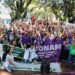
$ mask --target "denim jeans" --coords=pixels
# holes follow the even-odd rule
[[[75,61],[75,55],[69,55],[68,62],[69,63],[74,63]]]
[[[9,64],[8,67],[11,71],[14,70],[15,67],[13,65]]]

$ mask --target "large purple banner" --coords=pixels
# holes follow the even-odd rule
[[[46,45],[40,46],[37,48],[37,53],[40,59],[45,58],[50,58],[51,61],[53,61],[57,62],[59,58],[61,50],[62,44],[59,40],[58,42],[51,43]]]

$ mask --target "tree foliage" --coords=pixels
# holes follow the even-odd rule
[[[51,12],[55,13],[57,17],[59,17],[60,19],[63,19],[61,17],[63,16],[66,19],[66,18],[69,18],[70,19],[71,17],[74,17],[75,14],[74,10],[75,11],[75,0],[42,0],[42,1],[45,1],[44,3],[46,3],[41,5],[45,5],[46,7],[51,7]],[[62,14],[61,11],[62,11]],[[47,1],[47,2],[46,2]]]
[[[75,14],[74,10],[75,12],[75,0],[5,0],[5,2],[12,10],[12,14],[11,12],[12,18],[22,18],[26,16],[27,11],[28,9],[31,13],[34,12],[36,13],[34,14],[37,14],[39,17],[39,14],[37,13],[43,14],[45,15],[46,11],[48,13],[53,12],[56,16],[62,20],[64,19],[73,17]],[[29,10],[29,8],[28,8],[30,4],[32,4],[36,6],[34,7],[33,7]],[[36,9],[37,7],[39,10],[39,12],[36,12],[35,11]],[[42,8],[44,9],[44,13],[43,10],[41,13],[40,9]]]
[[[5,4],[10,7],[12,11],[11,15],[13,19],[24,18],[26,17],[27,9],[29,5],[32,1],[33,0],[5,0]]]

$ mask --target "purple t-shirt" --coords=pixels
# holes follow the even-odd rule
[[[39,36],[38,38],[36,37],[34,42],[36,45],[40,45],[41,44],[41,40]]]
[[[22,43],[30,43],[30,39],[28,35],[22,35]]]

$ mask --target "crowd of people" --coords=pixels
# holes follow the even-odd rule
[[[10,26],[10,29],[5,28],[5,26],[2,28],[0,28],[0,43],[8,44],[13,45],[20,47],[24,47],[25,44],[25,47],[32,44],[37,44],[35,45],[41,44],[42,46],[42,43],[45,39],[49,37],[50,39],[51,40],[52,40],[56,37],[58,37],[62,39],[64,39],[64,37],[67,37],[67,39],[69,35],[70,40],[74,35],[74,31],[75,27],[73,26],[69,27],[63,26],[65,25],[60,25],[60,23],[54,23],[46,21],[41,21],[41,20],[36,22],[34,25],[27,23],[27,20],[26,22],[24,21],[16,20],[18,21],[14,21]],[[38,42],[35,41],[39,40],[38,41]]]
[[[24,49],[24,47],[27,51],[24,56],[25,62],[32,61],[33,59],[37,59],[38,57],[36,53],[36,49],[33,48],[38,47],[40,46],[49,44],[51,42],[54,42],[56,40],[62,40],[63,43],[60,57],[60,60],[66,60],[67,62],[67,59],[70,63],[70,61],[74,62],[75,60],[74,61],[75,57],[75,50],[74,52],[75,48],[75,26],[67,26],[64,24],[59,22],[55,23],[57,22],[47,21],[41,20],[37,21],[33,24],[29,23],[28,21],[22,20],[16,20],[12,22],[9,29],[8,30],[5,26],[2,28],[0,28],[0,43],[5,44],[6,44],[22,48]],[[29,59],[27,58],[29,54],[27,54],[29,49],[32,48],[31,52],[32,52],[31,58]],[[49,39],[51,41],[49,42],[48,41]]]

